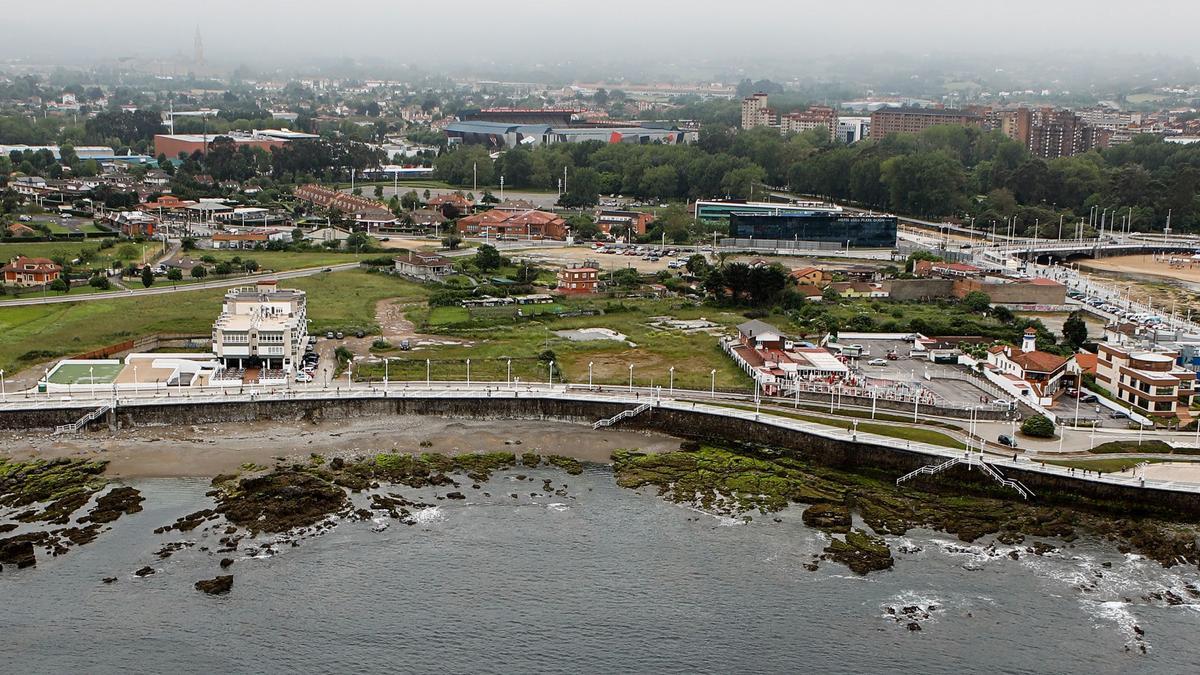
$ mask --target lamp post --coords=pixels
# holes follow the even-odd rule
[[[348,361],[347,368],[347,382],[348,392],[352,387],[352,372],[353,360]]]
[[[94,366],[89,366],[89,378],[91,393],[93,398],[95,398],[95,385],[94,370]]]
[[[588,367],[588,385],[590,389],[593,384],[593,370],[594,362],[589,362]],[[1200,425],[1197,426],[1200,428]]]
[[[426,358],[427,372],[427,388],[431,388],[430,371],[430,359]]]
[[[0,401],[7,402],[6,393],[4,381],[4,370],[0,369]]]
[[[388,389],[389,385],[389,366],[390,358],[384,357],[385,369],[385,379],[384,377],[385,393]]]
[[[548,365],[548,386],[552,388],[553,384],[554,361],[552,359]]]
[[[508,384],[512,384],[511,367],[511,357],[507,361],[507,368],[506,381]]]
[[[470,385],[470,366],[471,362],[470,358],[466,358],[466,385],[469,389]]]
[[[674,373],[675,369],[672,365],[669,369],[669,396],[673,397],[673,385]]]
[[[139,387],[137,375],[137,368],[136,364],[133,368],[134,386],[134,393],[137,394]]]
[[[710,372],[711,382],[710,397],[715,399],[715,380],[716,370],[712,369]]]
[[[628,365],[629,375],[629,391],[632,392],[633,390],[633,374],[634,366],[632,363]]]

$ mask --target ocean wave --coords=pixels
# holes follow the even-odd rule
[[[561,512],[569,510],[570,506],[566,504],[562,503],[551,503],[547,504],[547,508],[552,511]]]

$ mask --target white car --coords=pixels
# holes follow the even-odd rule
[[[887,360],[882,358],[876,358],[868,361],[866,365],[875,366],[883,366],[887,365]]]
[[[301,383],[308,383],[313,381],[312,376],[307,373],[302,371],[296,374],[296,382]]]

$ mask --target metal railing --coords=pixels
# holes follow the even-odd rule
[[[935,475],[952,467],[961,464],[966,464],[968,468],[977,463],[983,472],[1002,486],[1012,489],[1025,499],[1035,495],[1032,491],[1019,481],[1007,478],[981,457],[975,459],[971,454],[959,457],[954,457],[938,464],[931,464],[922,466],[897,479],[896,486],[919,475]]]
[[[600,420],[593,424],[593,430],[597,430],[603,427],[611,426],[621,420],[635,416],[647,410],[652,407],[652,403],[644,403],[632,409],[625,410],[609,418]]]
[[[52,434],[56,436],[65,433],[75,433],[88,423],[98,418],[113,408],[112,403],[107,403],[94,410],[86,414],[73,423],[69,424],[56,426]]]

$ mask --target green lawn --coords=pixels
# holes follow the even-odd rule
[[[50,382],[57,384],[90,384],[94,383],[103,384],[109,384],[117,377],[123,368],[122,364],[69,364],[58,367],[50,376]]]
[[[234,258],[239,258],[243,261],[252,259],[257,262],[261,271],[285,271],[357,262],[362,259],[387,255],[387,253],[365,253],[359,254],[322,250],[297,252],[291,251],[244,250],[198,250],[187,252],[186,257],[198,259],[209,256],[218,261],[230,261]]]
[[[857,431],[957,449],[967,449],[965,444],[941,432],[915,426],[896,426],[871,422],[858,422]],[[854,426],[853,421],[825,415],[814,415],[774,410],[768,410],[766,414],[794,419],[849,430]],[[756,410],[751,406],[720,404],[728,407],[746,410]]]
[[[182,287],[178,293],[151,296],[38,306],[0,307],[0,368],[10,373],[43,360],[72,355],[126,340],[160,332],[207,334],[220,310],[223,289],[187,290]],[[423,299],[427,291],[421,286],[392,277],[354,270],[285,281],[284,286],[308,291],[308,312],[313,331],[363,329],[376,330],[375,305],[379,300],[391,297]]]
[[[1152,463],[1159,463],[1167,461],[1182,461],[1180,460],[1169,460],[1153,458],[1140,459],[1136,458],[1126,459],[1048,460],[1044,463],[1061,466],[1107,473],[1115,473],[1127,470],[1143,462]]]
[[[143,245],[130,242],[120,243],[105,249],[100,249],[98,241],[84,241],[74,240],[59,242],[22,242],[0,243],[0,260],[7,261],[20,255],[64,260],[68,262],[74,259],[86,257],[81,253],[86,252],[91,256],[89,260],[81,264],[82,267],[110,267],[113,260],[121,260],[126,262],[140,260],[143,252]],[[152,256],[161,249],[159,244],[146,243],[145,250],[148,257]]]

